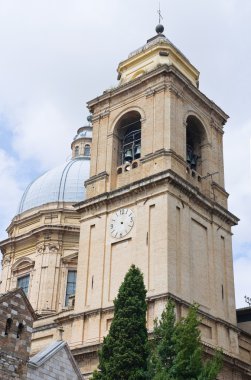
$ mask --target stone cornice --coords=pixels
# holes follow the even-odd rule
[[[73,226],[57,225],[42,225],[28,232],[18,236],[8,238],[0,242],[0,249],[3,250],[5,246],[10,244],[14,244],[35,236],[35,235],[45,231],[49,230],[53,232],[57,231],[64,232],[70,232],[79,233],[80,229],[81,228],[77,226],[71,227]]]
[[[91,177],[85,181],[85,186],[89,185],[90,184],[94,183],[100,180],[105,179],[110,176],[109,175],[105,170],[104,172],[102,172],[97,175]],[[75,208],[75,205],[74,206]]]
[[[118,96],[125,92],[131,91],[137,87],[142,86],[142,84],[148,84],[150,79],[161,74],[170,75],[172,74],[182,82],[184,88],[188,89],[206,105],[210,114],[214,114],[218,116],[221,120],[223,125],[227,121],[228,115],[218,106],[191,83],[177,68],[171,65],[169,66],[165,64],[153,70],[123,85],[119,86],[114,89],[105,92],[100,96],[94,99],[87,102],[88,108],[91,110],[98,103],[104,103],[104,110],[94,116],[96,118],[101,118],[110,113],[110,111],[107,107],[107,101],[110,101],[111,98]],[[176,92],[180,97],[183,94],[177,89],[174,91],[174,87],[173,82],[171,87],[166,82],[166,89]],[[154,85],[148,88],[153,91],[155,90]],[[160,84],[156,85],[156,89],[158,92]],[[146,94],[146,96],[150,96],[148,95],[152,92]]]
[[[152,153],[148,154],[141,158],[140,157],[140,162],[144,163],[160,157],[166,156],[167,157],[173,157],[185,166],[187,166],[182,156],[178,155],[174,150],[170,149],[160,149]]]
[[[40,205],[38,207],[31,210],[25,211],[21,214],[16,215],[11,222],[11,223],[7,229],[8,233],[12,228],[21,224],[24,224],[28,222],[32,222],[33,220],[49,214],[61,214],[59,213],[68,214],[72,214],[76,215],[74,209],[70,209],[62,207],[58,208],[51,209],[49,208],[45,209],[41,209]],[[29,212],[27,213],[32,212],[32,213],[25,216],[25,213]],[[71,206],[72,208],[72,204],[70,204]]]
[[[39,326],[34,328],[34,332],[43,331],[41,330],[46,330],[47,326],[51,328],[58,326],[58,323],[62,323],[69,320],[83,318],[95,315],[110,313],[114,312],[114,306],[111,306],[103,308],[98,308],[91,310],[87,310],[83,312],[76,313],[72,310],[68,315],[62,312],[57,314],[57,316],[54,316],[54,323],[45,324],[39,328]],[[246,332],[243,332],[238,326],[224,320],[220,318],[214,316],[200,309],[199,310],[199,314],[205,318],[206,318],[233,330],[238,333],[240,333],[250,338],[251,340],[251,335]],[[173,299],[177,303],[188,308],[192,305],[192,304],[178,297],[171,293],[168,292],[152,296],[147,296],[147,301],[148,303],[152,302],[156,300],[161,300]],[[59,315],[63,313],[65,315]],[[44,320],[47,317],[43,317]],[[43,318],[39,318],[40,321]]]
[[[229,195],[228,191],[227,193],[225,189],[220,186],[220,185],[213,181],[212,184],[212,188],[215,188],[216,189],[224,195],[224,196],[228,197]]]
[[[238,223],[239,219],[223,207],[216,202],[207,197],[200,192],[199,189],[195,187],[190,183],[171,170],[169,169],[137,181],[115,190],[101,194],[95,197],[86,200],[75,205],[75,207],[79,212],[83,212],[85,210],[97,210],[97,208],[111,203],[118,199],[122,199],[125,197],[134,196],[136,192],[138,193],[162,183],[169,182],[192,200],[207,210],[211,215],[216,215],[226,223],[232,226]]]
[[[228,366],[232,366],[239,369],[242,373],[251,374],[250,365],[240,359],[233,356],[226,352],[224,352],[224,361]],[[101,346],[102,342],[95,341],[95,342],[87,344],[81,347],[73,348],[72,351],[73,355],[78,357],[82,356],[84,357],[91,353],[95,353]],[[232,329],[238,334],[242,332],[237,326],[215,317],[203,311],[199,310],[199,315],[212,321],[216,323],[224,325],[228,329]],[[150,302],[159,299],[164,299],[171,298],[177,303],[181,305],[190,308],[191,304],[177,297],[170,293],[164,293],[154,297],[147,297],[148,302]],[[204,352],[209,355],[214,355],[215,351],[215,346],[212,345],[205,342],[203,342]],[[108,310],[111,312],[115,309],[112,307],[103,309],[101,308],[91,311],[95,314],[102,314]],[[83,317],[88,314],[87,313],[81,313],[82,318]],[[77,313],[77,317],[81,316]],[[74,318],[74,314],[70,316]],[[250,334],[248,338],[251,338]],[[149,335],[151,336],[151,332]]]

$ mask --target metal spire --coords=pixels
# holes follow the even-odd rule
[[[157,28],[155,29],[158,35],[162,35],[163,31],[164,31],[164,27],[161,23],[161,19],[162,21],[163,19],[161,12],[160,5],[160,1],[159,3],[159,9],[157,11],[159,20],[159,24],[155,27]]]
[[[160,5],[160,1],[159,4],[159,10],[158,8],[157,12],[159,16],[159,24],[161,24],[161,20],[163,20],[163,18],[161,12]]]

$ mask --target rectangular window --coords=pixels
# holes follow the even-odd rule
[[[65,306],[67,306],[69,301],[69,296],[74,295],[75,295],[76,282],[76,278],[77,272],[76,270],[70,270],[68,271],[67,280],[66,293],[65,302]]]
[[[29,274],[18,278],[17,281],[17,286],[18,288],[22,288],[24,292],[26,295],[26,296],[28,295],[29,283],[30,279],[30,275]]]

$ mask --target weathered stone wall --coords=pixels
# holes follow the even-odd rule
[[[64,380],[78,380],[79,376],[74,372],[73,365],[68,356],[66,351],[63,349],[59,351],[49,359],[42,364],[41,366],[37,367],[31,367],[29,364],[27,376],[27,380],[48,380],[53,379],[53,380],[57,379]]]
[[[24,295],[21,289],[8,293],[0,298],[0,379],[26,379],[27,366],[27,362],[29,358],[31,339],[33,321],[33,317],[24,299]]]
[[[27,378],[27,374],[26,361],[24,361],[17,357],[13,355],[8,354],[2,351],[2,347],[1,349],[0,356],[0,379],[2,380],[6,380],[15,379],[24,380]]]

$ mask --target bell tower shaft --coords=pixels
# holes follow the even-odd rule
[[[208,343],[223,346],[230,352],[236,352],[237,336],[233,329],[231,339],[226,341],[223,336],[230,325],[236,325],[231,239],[231,228],[239,220],[227,210],[227,193],[224,187],[223,148],[222,144],[223,126],[229,117],[198,89],[199,72],[184,56],[160,31],[157,36],[149,40],[145,46],[130,54],[128,59],[120,63],[118,70],[120,82],[117,88],[105,92],[99,97],[87,103],[93,117],[93,132],[91,166],[91,176],[86,182],[87,199],[76,206],[81,215],[81,233],[79,259],[79,272],[76,296],[76,311],[89,313],[96,312],[99,316],[92,319],[93,329],[88,329],[89,339],[101,339],[106,318],[105,311],[111,308],[123,278],[132,263],[143,270],[149,304],[148,329],[152,330],[154,317],[159,317],[168,296],[172,296],[184,306],[197,302],[202,312],[209,316]],[[133,215],[132,220],[121,218],[126,213]],[[217,320],[221,320],[225,328],[219,327]],[[218,338],[214,338],[222,328]]]

